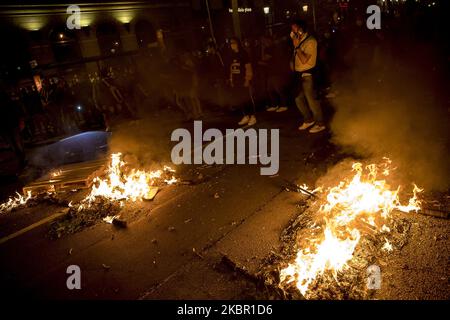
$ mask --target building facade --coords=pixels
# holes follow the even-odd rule
[[[137,51],[141,48],[148,48],[157,47],[164,44],[165,39],[180,33],[176,30],[182,30],[184,26],[189,24],[192,18],[191,1],[177,0],[133,1],[99,1],[95,2],[71,1],[63,3],[39,3],[22,5],[18,4],[0,5],[0,33],[5,44],[1,57],[1,67],[2,77],[17,78],[31,74],[36,70],[45,70],[66,64],[82,64],[89,72],[98,70],[98,61],[104,59],[128,54]],[[74,4],[78,7],[68,7]]]

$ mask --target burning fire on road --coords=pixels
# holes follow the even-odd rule
[[[118,201],[122,206],[125,201],[135,201],[149,198],[149,195],[152,191],[152,187],[163,184],[171,185],[178,181],[174,175],[175,170],[168,166],[158,170],[152,171],[148,171],[132,169],[126,174],[124,170],[126,164],[122,159],[122,153],[115,153],[111,155],[111,160],[105,178],[98,177],[94,178],[93,185],[89,194],[80,204],[79,210],[89,206],[99,197],[112,201]]]
[[[144,200],[152,200],[160,186],[171,185],[178,181],[174,174],[175,170],[165,165],[162,169],[150,171],[136,169],[124,160],[121,153],[115,153],[111,155],[110,163],[104,173],[93,178],[93,183],[88,193],[81,201],[73,203],[69,203],[69,210],[66,216],[52,224],[50,230],[50,236],[54,238],[59,238],[63,235],[77,232],[86,227],[94,224],[101,220],[121,227],[126,227],[127,223],[123,216],[127,214],[121,209],[128,203],[133,203]]]
[[[0,205],[0,213],[6,212],[10,212],[12,210],[16,208],[24,205],[32,198],[32,194],[30,190],[24,195],[22,195],[17,192],[16,191],[17,196],[15,197],[10,197],[5,203],[1,204]]]
[[[47,191],[43,193],[33,193],[27,190],[26,195],[17,194],[17,196],[0,205],[0,212],[8,212],[27,205],[32,198],[34,204],[40,200],[49,200],[53,203],[61,204],[68,207],[67,215],[63,216],[60,220],[54,222],[49,231],[58,239],[63,233],[73,233],[78,231],[85,227],[93,224],[97,221],[109,216],[117,214],[120,210],[128,202],[134,202],[153,199],[157,192],[159,187],[166,185],[172,185],[179,181],[175,176],[175,170],[168,166],[165,166],[161,169],[150,171],[135,169],[124,161],[121,153],[115,153],[111,155],[110,161],[106,169],[99,172],[92,178],[92,183],[86,196],[81,201],[74,201],[72,195],[69,202],[60,201],[58,194],[51,185]],[[56,170],[51,173],[49,183],[53,182],[55,176],[62,175],[62,171]]]
[[[139,170],[127,168],[127,164],[122,158],[122,153],[115,153],[111,155],[111,160],[106,171],[105,176],[101,175],[94,178],[92,186],[88,195],[83,199],[78,207],[79,210],[90,206],[97,198],[103,198],[113,202],[118,202],[122,205],[127,201],[135,201],[149,198],[153,190],[157,186],[175,184],[179,180],[174,176],[175,170],[168,166],[165,166],[161,169],[151,171]],[[26,205],[29,200],[37,196],[28,190],[24,196],[16,192],[17,197],[11,197],[4,203],[0,205],[0,212],[9,212],[19,207]],[[60,171],[55,171],[51,173],[52,177],[60,175]],[[68,206],[71,208],[75,206],[71,201]],[[52,194],[52,191],[47,191],[46,194]]]
[[[285,286],[293,283],[305,298],[310,298],[312,283],[326,273],[331,273],[336,282],[339,273],[345,272],[354,257],[355,251],[365,235],[384,237],[384,244],[381,250],[390,251],[395,250],[386,237],[390,232],[391,214],[395,209],[404,212],[419,211],[421,203],[418,199],[418,194],[423,190],[413,184],[412,196],[405,205],[400,202],[401,187],[392,188],[386,181],[391,171],[390,167],[391,161],[385,158],[383,163],[378,165],[374,164],[364,166],[360,163],[354,163],[352,167],[353,176],[339,182],[336,186],[329,188],[318,210],[316,219],[308,232],[306,237],[302,239],[294,261],[280,271],[280,285]]]

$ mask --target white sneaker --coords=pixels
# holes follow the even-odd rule
[[[309,131],[311,133],[317,133],[322,131],[326,129],[327,128],[323,125],[322,125],[317,124],[313,126]]]
[[[249,122],[250,118],[248,115],[245,115],[238,124],[239,125],[245,125]]]
[[[288,110],[288,108],[286,107],[280,107],[275,111],[278,112],[283,112]]]
[[[279,106],[272,106],[274,107],[270,107],[265,110],[271,112],[277,111],[278,107]]]
[[[305,122],[297,129],[301,130],[305,130],[312,126],[312,124],[313,126],[315,122],[313,121],[311,122]]]
[[[249,120],[247,125],[250,126],[254,125],[255,123],[256,125],[257,120],[256,122],[256,118],[253,114],[251,117],[250,115],[250,120]]]

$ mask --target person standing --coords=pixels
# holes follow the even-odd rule
[[[255,107],[251,99],[251,94],[250,87],[253,76],[253,71],[250,59],[247,53],[242,47],[238,39],[233,37],[230,42],[230,48],[231,50],[227,65],[229,85],[230,85],[230,96],[232,101],[232,105],[241,109],[244,114],[243,118],[239,121],[238,125],[247,125],[251,126],[256,124]]]
[[[285,46],[286,42],[279,38],[277,43],[272,36],[264,36],[265,48],[263,56],[265,61],[267,73],[266,74],[266,91],[271,105],[266,110],[268,111],[283,112],[288,110],[288,103],[287,88],[291,71],[289,69],[289,56],[285,53],[289,52]]]
[[[295,97],[295,102],[303,117],[303,124],[297,129],[304,130],[310,128],[309,133],[317,133],[326,129],[324,124],[323,113],[315,91],[314,84],[315,71],[317,60],[317,40],[307,32],[306,22],[302,20],[297,20],[291,23],[291,31],[290,36],[294,46],[294,52],[292,66],[298,78],[299,86],[299,94]]]
[[[197,120],[201,118],[203,114],[201,104],[198,95],[199,79],[196,61],[194,55],[189,50],[185,49],[177,57],[174,64],[176,72],[175,81],[176,81],[175,90],[175,101],[177,105],[183,112],[187,120]]]

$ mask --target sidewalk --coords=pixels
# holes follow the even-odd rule
[[[172,274],[161,283],[142,294],[141,299],[253,299],[258,298],[267,299],[266,295],[261,298],[262,291],[258,291],[252,279],[234,271],[229,265],[223,263],[223,256],[236,266],[252,275],[257,273],[264,259],[272,252],[280,252],[280,235],[291,219],[295,218],[301,211],[296,205],[307,198],[299,193],[283,191],[281,187],[279,192],[263,204],[244,220],[237,223],[235,227],[210,247],[201,252],[194,252],[198,257]],[[312,178],[310,168],[307,164],[306,170],[297,177],[296,181],[308,181]]]

